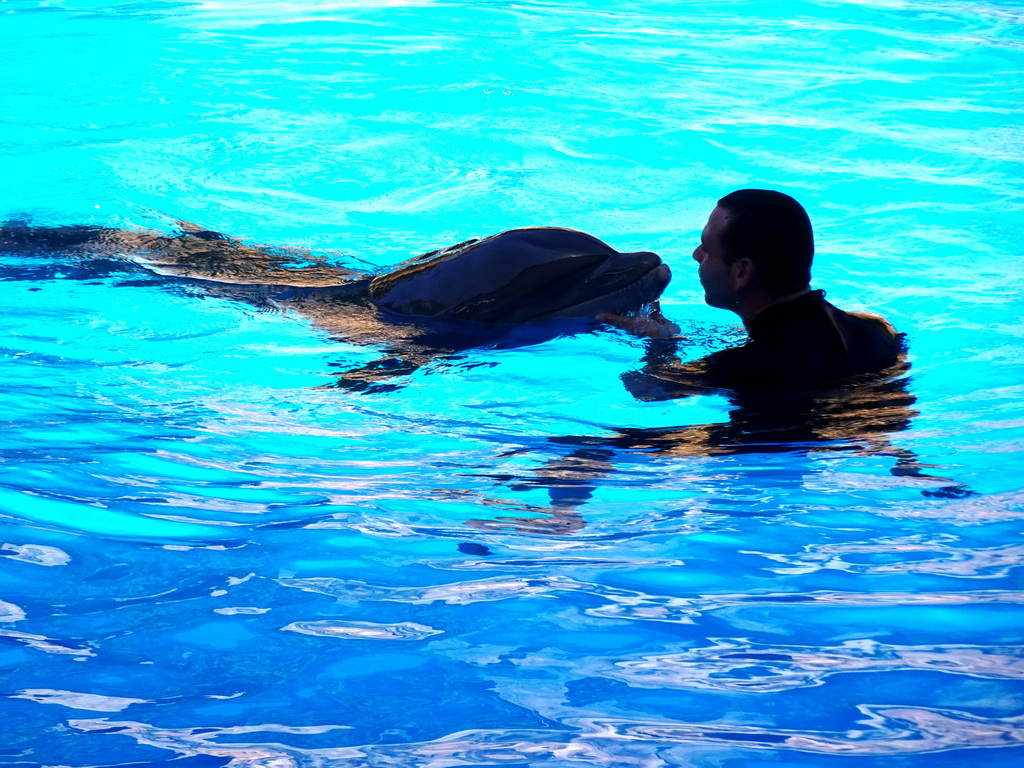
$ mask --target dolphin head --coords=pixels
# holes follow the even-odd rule
[[[671,278],[669,269],[656,254],[648,252],[620,253],[596,238],[579,231],[556,228],[528,228],[508,231],[482,240],[470,241],[406,261],[392,271],[375,278],[370,285],[370,295],[377,306],[396,313],[495,324],[531,323],[564,318],[592,318],[601,313],[626,313],[657,300]]]

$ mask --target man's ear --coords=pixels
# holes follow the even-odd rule
[[[752,284],[756,277],[756,267],[751,259],[745,257],[736,260],[729,265],[734,289],[739,290],[747,288]]]

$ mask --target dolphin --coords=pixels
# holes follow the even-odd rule
[[[71,275],[86,279],[133,266],[151,274],[199,287],[204,293],[232,298],[266,309],[297,312],[338,339],[382,346],[386,356],[373,364],[339,374],[336,384],[353,390],[380,389],[378,383],[412,371],[431,360],[476,346],[519,346],[598,327],[598,318],[660,312],[657,301],[672,277],[669,268],[655,252],[620,252],[593,236],[577,230],[552,227],[518,228],[480,239],[472,239],[409,259],[382,273],[337,265],[336,259],[293,248],[253,246],[182,220],[176,222],[181,232],[171,235],[151,230],[127,230],[92,226],[36,227],[12,222],[0,228],[0,252],[73,257]],[[29,268],[22,278],[44,276]]]

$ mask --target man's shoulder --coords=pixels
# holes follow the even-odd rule
[[[845,312],[846,315],[859,321],[864,322],[882,332],[883,335],[895,341],[901,341],[904,337],[886,318],[876,312],[868,311],[853,311],[851,312]]]
[[[770,343],[817,343],[838,336],[847,344],[857,340],[849,334],[900,343],[904,337],[885,317],[873,311],[845,311],[826,300],[824,291],[814,290],[794,300],[769,307],[750,324],[749,329],[752,340]]]
[[[746,382],[781,384],[787,386],[811,385],[827,380],[884,369],[894,363],[903,350],[904,337],[881,315],[871,312],[846,312],[826,301],[822,291],[814,291],[791,302],[769,308],[751,328],[751,339],[747,344],[717,353],[708,359],[712,369],[718,369],[723,377]]]
[[[873,360],[886,360],[904,350],[906,336],[898,331],[891,322],[881,315],[872,311],[846,311],[835,309],[836,317],[835,323],[847,350],[847,355],[852,365],[856,368],[873,367]]]

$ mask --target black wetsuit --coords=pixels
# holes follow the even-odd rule
[[[759,390],[801,390],[834,383],[851,375],[883,371],[898,362],[904,349],[903,337],[878,315],[843,312],[825,300],[823,291],[815,290],[794,299],[769,306],[745,325],[750,339],[743,345],[723,350],[686,364],[651,357],[642,375],[626,383],[635,394],[644,399],[664,399],[692,394],[705,388],[724,388],[742,391]]]

